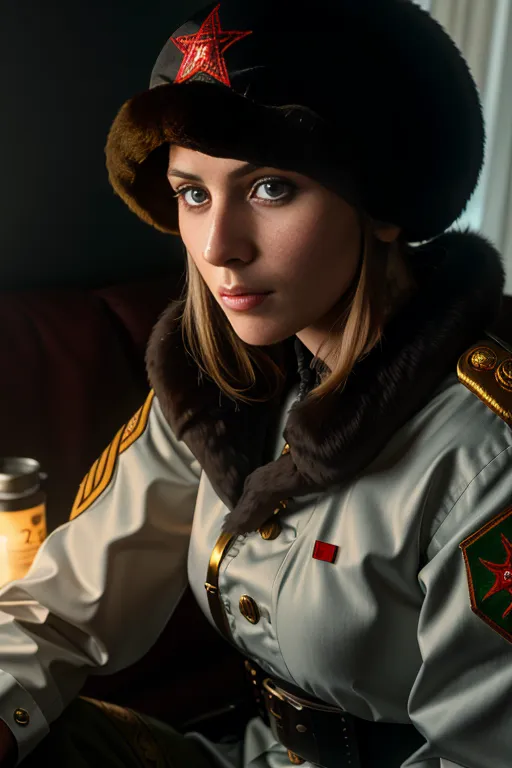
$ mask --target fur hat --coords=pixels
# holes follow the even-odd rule
[[[209,154],[302,173],[316,179],[379,221],[399,226],[408,242],[426,241],[443,232],[461,215],[477,183],[484,155],[484,126],[478,91],[463,56],[441,26],[410,0],[264,0],[220,0],[195,14],[171,35],[157,59],[148,89],[123,104],[110,130],[106,147],[107,168],[113,189],[140,218],[164,232],[178,233],[177,202],[166,176],[169,146],[171,142]]]

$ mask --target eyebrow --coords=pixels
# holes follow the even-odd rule
[[[229,179],[238,179],[258,170],[261,170],[262,166],[257,165],[250,163],[248,163],[240,167],[231,171],[227,175]],[[175,168],[169,168],[167,172],[167,176],[173,176],[187,180],[203,182],[203,179],[198,175],[194,174]]]

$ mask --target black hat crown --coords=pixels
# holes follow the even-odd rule
[[[217,156],[231,157],[308,174],[333,189],[376,219],[398,225],[408,241],[424,241],[446,230],[463,211],[477,183],[483,160],[484,128],[478,91],[463,56],[441,26],[410,0],[234,0],[222,0],[202,9],[178,28],[167,41],[154,66],[148,91],[129,101],[114,124],[107,149],[110,177],[115,188],[141,217],[165,231],[177,231],[175,207],[163,185],[157,187],[147,174],[159,171],[158,147],[173,142]],[[128,135],[139,136],[145,135],[131,159],[125,155]],[[166,199],[156,200],[156,187]],[[123,131],[123,149],[117,147]]]

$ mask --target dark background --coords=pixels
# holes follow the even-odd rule
[[[208,0],[72,0],[66,3],[38,0],[2,0],[0,4],[0,133],[1,147],[0,200],[0,291],[68,286],[95,287],[163,274],[182,260],[182,248],[177,237],[164,235],[138,219],[113,192],[106,175],[104,152],[107,134],[116,113],[126,99],[148,87],[152,66],[169,36],[195,10],[207,4]]]

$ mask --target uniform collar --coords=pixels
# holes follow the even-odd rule
[[[297,361],[297,371],[300,382],[297,400],[302,401],[306,396],[310,390],[318,384],[320,376],[320,371],[312,366],[314,356],[306,346],[296,337],[294,340],[294,350]]]
[[[450,232],[425,245],[413,248],[410,262],[419,290],[386,325],[382,340],[355,368],[341,393],[335,393],[316,402],[303,401],[304,394],[311,386],[310,367],[311,353],[294,338],[282,343],[282,350],[292,371],[288,385],[299,376],[302,398],[291,407],[283,434],[291,452],[268,463],[262,463],[267,433],[274,426],[283,402],[282,396],[265,403],[235,403],[220,396],[219,388],[199,371],[183,346],[178,305],[171,305],[156,324],[148,345],[146,357],[148,376],[164,414],[177,437],[184,441],[198,460],[216,492],[230,511],[224,522],[225,530],[240,533],[257,529],[270,516],[280,500],[323,491],[349,481],[378,455],[394,433],[425,405],[445,377],[456,370],[457,358],[484,334],[499,312],[505,275],[499,254],[486,239],[473,233]],[[261,384],[257,379],[255,393]]]

